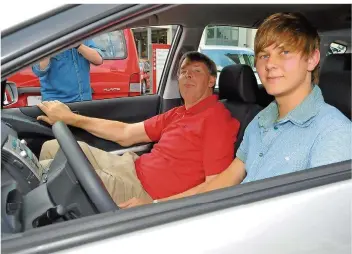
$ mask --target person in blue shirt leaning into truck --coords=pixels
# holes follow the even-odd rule
[[[37,63],[32,66],[33,73],[40,79],[42,101],[52,101],[57,100],[65,103],[92,100],[92,93],[90,83],[90,64],[99,65],[103,63],[102,53],[92,40],[87,40],[75,47],[62,52],[52,57],[48,57]]]

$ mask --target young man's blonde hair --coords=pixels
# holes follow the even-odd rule
[[[283,46],[285,50],[302,53],[302,56],[309,57],[317,48],[319,51],[320,43],[320,38],[317,31],[303,15],[299,13],[277,13],[270,16],[261,24],[256,33],[254,45],[255,56],[257,57],[258,53],[270,46],[274,44]],[[312,72],[312,83],[317,84],[319,77],[319,63]]]

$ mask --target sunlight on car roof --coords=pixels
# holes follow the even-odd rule
[[[35,5],[35,8],[33,8],[33,2],[29,1],[24,1],[20,3],[21,7],[20,9],[18,1],[6,1],[6,4],[3,4],[2,8],[6,9],[6,12],[2,12],[0,16],[1,31],[12,27],[40,15],[62,6],[64,5],[58,2],[44,1],[39,4]]]

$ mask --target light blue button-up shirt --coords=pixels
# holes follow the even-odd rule
[[[58,100],[65,103],[72,102],[92,100],[92,92],[90,84],[90,62],[81,55],[76,48],[72,48],[58,54],[51,58],[48,66],[44,70],[40,70],[39,63],[32,66],[32,69],[35,75],[39,77],[41,88],[42,101]],[[101,50],[97,48],[93,40],[86,40],[83,44],[96,50],[101,56],[102,54]]]
[[[310,94],[305,98],[303,102],[290,112],[283,118],[277,121],[278,115],[278,107],[275,101],[270,104],[255,117],[248,126],[245,131],[243,140],[236,154],[237,158],[244,162],[247,175],[242,183],[258,180],[320,166],[347,160],[351,160],[351,138],[352,126],[351,121],[347,118],[336,108],[324,102],[323,96],[319,87],[315,85]]]

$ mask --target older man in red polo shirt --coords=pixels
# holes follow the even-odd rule
[[[184,102],[183,106],[178,107],[139,123],[129,124],[120,122],[87,117],[73,113],[66,105],[59,102],[43,102],[37,106],[47,115],[37,118],[53,125],[57,121],[62,121],[69,125],[81,128],[100,138],[116,142],[123,146],[130,146],[137,143],[148,142],[157,142],[150,153],[143,154],[140,157],[133,153],[126,153],[121,156],[115,155],[90,146],[83,142],[79,142],[82,149],[100,177],[115,202],[123,208],[164,200],[183,197],[195,193],[214,177],[227,168],[234,158],[234,147],[240,123],[232,117],[230,113],[213,93],[217,72],[215,63],[205,55],[198,52],[188,52],[181,59],[178,73],[179,89]],[[44,143],[40,156],[40,160],[43,165],[48,165],[60,147],[55,140]]]

